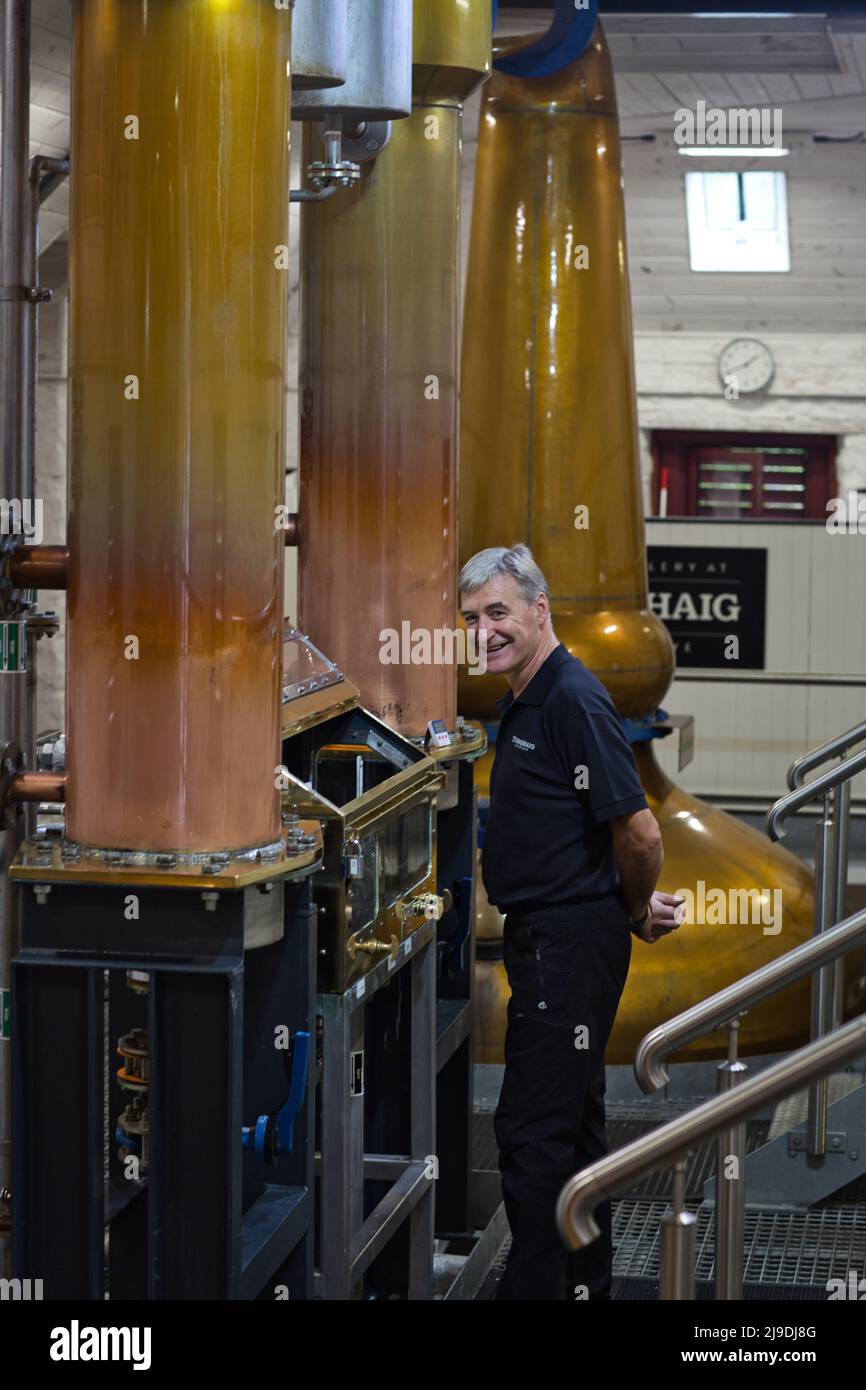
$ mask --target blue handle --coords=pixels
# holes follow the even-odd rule
[[[284,1104],[275,1116],[263,1115],[258,1118],[256,1125],[242,1128],[242,1147],[253,1150],[261,1162],[274,1162],[277,1157],[289,1155],[293,1149],[293,1125],[305,1098],[309,1066],[311,1035],[305,1031],[297,1031],[294,1036],[292,1071],[289,1094]],[[269,1140],[273,1136],[273,1149],[269,1152]]]
[[[309,1063],[311,1036],[309,1032],[299,1031],[295,1033],[292,1066],[292,1075],[289,1095],[277,1118],[277,1153],[281,1155],[291,1154],[293,1145],[293,1129],[294,1121],[301,1108],[306,1092]]]

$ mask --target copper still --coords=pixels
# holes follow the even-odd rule
[[[459,0],[415,0],[413,26],[413,109],[410,117],[393,122],[389,144],[361,167],[360,183],[331,200],[304,206],[302,221],[302,291],[299,603],[300,625],[359,685],[363,704],[399,732],[418,737],[434,717],[453,729],[456,721],[456,667],[454,661],[412,661],[412,633],[442,633],[455,627],[457,538],[458,278],[462,102],[490,69],[490,4],[467,5]],[[318,156],[317,132],[307,127],[304,138],[304,163]],[[387,633],[398,634],[400,661],[383,661]]]
[[[191,852],[251,847],[275,841],[281,828],[278,790],[283,538],[274,525],[284,474],[290,94],[291,9],[253,0],[77,0],[74,4],[70,239],[70,377],[71,401],[68,604],[68,836],[86,845],[149,851]]]
[[[549,579],[555,633],[606,685],[624,717],[654,714],[673,676],[673,647],[663,626],[648,609],[644,525],[640,484],[633,347],[618,125],[612,73],[601,25],[583,55],[555,76],[527,80],[495,72],[484,91],[467,281],[461,386],[460,562],[484,547],[526,541]],[[812,877],[799,859],[736,820],[675,787],[658,767],[651,743],[640,743],[635,754],[645,793],[662,829],[665,853],[660,889],[698,891],[698,880],[721,890],[782,890],[783,924],[780,934],[765,933],[761,924],[687,926],[652,947],[636,941],[628,981],[608,1051],[609,1062],[630,1063],[639,1040],[649,1029],[807,938],[812,926]],[[477,933],[489,943],[477,967],[479,1061],[501,1062],[507,992],[504,968],[492,943],[502,934],[502,917],[487,903],[479,880]],[[803,1042],[808,1036],[809,986],[806,980],[749,1012],[739,1028],[742,1053],[768,1052]],[[460,712],[491,719],[505,681],[486,676],[460,682]],[[718,1055],[722,1038],[716,1034],[689,1047],[689,1059]],[[489,759],[477,787],[484,797]]]

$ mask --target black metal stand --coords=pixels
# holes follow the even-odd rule
[[[22,944],[13,973],[13,1229],[15,1274],[43,1280],[46,1299],[164,1299],[309,1298],[312,1293],[312,1195],[314,1175],[314,1084],[310,1080],[295,1122],[292,1150],[269,1165],[242,1143],[242,1128],[281,1110],[291,1084],[283,1038],[314,1029],[315,924],[308,879],[275,884],[283,898],[285,933],[282,940],[244,952],[245,925],[258,911],[259,886],[222,892],[208,903],[196,889],[137,888],[137,920],[127,919],[128,886],[22,885]],[[126,1098],[115,1081],[117,1038],[133,1025],[146,1030],[149,1054],[148,1100],[150,1163],[145,1177],[118,1159],[114,1125]],[[146,973],[146,992],[136,998],[126,986],[126,971]]]

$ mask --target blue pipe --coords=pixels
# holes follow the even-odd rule
[[[539,78],[555,74],[579,58],[588,45],[597,19],[599,0],[585,0],[581,8],[577,7],[579,0],[555,0],[554,19],[548,31],[531,44],[515,53],[494,59],[494,67],[508,75],[525,78]],[[496,4],[494,0],[494,21],[495,25]]]

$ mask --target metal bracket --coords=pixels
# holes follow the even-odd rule
[[[49,288],[41,286],[1,286],[0,291],[0,302],[21,301],[37,304],[51,301],[54,292]]]
[[[828,1156],[835,1153],[842,1155],[847,1152],[847,1132],[843,1131],[827,1132],[826,1141],[826,1152]],[[788,1134],[788,1156],[794,1156],[799,1153],[808,1151],[808,1138],[805,1128],[793,1131]]]

